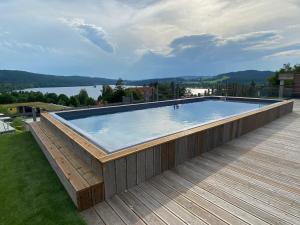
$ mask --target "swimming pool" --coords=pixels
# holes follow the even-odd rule
[[[96,109],[85,110],[57,113],[52,114],[53,117],[71,128],[88,139],[99,147],[109,153],[115,152],[122,149],[155,139],[186,130],[212,122],[255,110],[274,103],[274,101],[251,101],[231,100],[204,98],[197,99],[170,101],[145,105],[139,104],[135,107],[128,108],[122,107],[117,110],[113,107],[102,108],[102,110]]]

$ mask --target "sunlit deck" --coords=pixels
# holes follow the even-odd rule
[[[300,224],[300,100],[295,100],[294,112],[267,125],[230,142],[183,164],[174,169],[153,178],[147,182],[132,188],[81,213],[89,224],[217,224]]]

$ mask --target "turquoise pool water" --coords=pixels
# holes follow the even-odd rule
[[[79,132],[104,149],[109,152],[113,152],[123,148],[138,144],[144,142],[174,133],[210,122],[257,109],[270,103],[245,102],[214,100],[206,100],[197,102],[152,108],[102,115],[96,115],[83,118],[72,119],[67,121],[67,124]]]

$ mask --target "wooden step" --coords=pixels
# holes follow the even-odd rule
[[[63,143],[56,139],[54,135],[43,127],[41,126],[40,122],[30,124],[31,132],[47,158],[50,164],[58,176],[60,180],[76,206],[79,210],[83,210],[91,207],[99,202],[103,201],[104,195],[104,191],[103,180],[99,177],[91,170],[86,163],[85,163],[71,151],[65,147]]]

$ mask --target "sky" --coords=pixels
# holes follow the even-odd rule
[[[10,69],[23,70],[40,73],[64,75],[80,75],[112,78],[135,79],[199,75],[214,75],[227,72],[251,69],[264,70],[275,70],[279,68],[285,63],[295,64],[300,62],[300,0],[163,0],[71,0],[0,0],[0,69]]]

